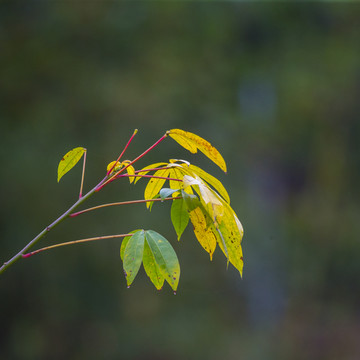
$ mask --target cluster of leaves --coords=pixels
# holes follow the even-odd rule
[[[243,228],[233,209],[231,208],[229,195],[220,181],[200,168],[184,160],[170,159],[168,163],[162,162],[149,165],[139,171],[138,174],[145,175],[152,171],[154,177],[149,180],[145,189],[144,200],[151,200],[159,197],[163,200],[169,196],[173,197],[171,209],[171,219],[179,241],[190,220],[193,226],[195,235],[202,247],[208,252],[211,260],[217,245],[218,245],[228,260],[242,275],[243,267],[243,257],[241,245],[243,234]],[[226,171],[226,164],[220,153],[209,143],[197,135],[177,129],[169,130],[168,134],[181,145],[193,153],[198,149],[216,163],[222,170]],[[149,201],[146,205],[150,209],[153,203]],[[127,277],[128,285],[134,279]],[[163,186],[168,180],[169,188]],[[135,184],[142,178],[135,178]],[[145,270],[151,279],[149,274],[144,263]]]
[[[179,241],[189,222],[193,225],[194,233],[198,241],[212,259],[217,245],[227,258],[227,264],[231,263],[239,272],[242,277],[243,265],[243,257],[241,245],[243,230],[241,223],[230,205],[230,199],[226,190],[220,181],[200,168],[184,160],[172,159],[167,162],[160,162],[149,165],[139,170],[135,170],[133,164],[152,148],[132,161],[127,160],[120,162],[121,154],[118,159],[108,164],[106,177],[97,189],[101,189],[107,183],[124,176],[128,177],[130,182],[136,184],[142,177],[150,178],[145,188],[144,197],[147,208],[151,209],[155,200],[171,200],[171,220]],[[162,289],[165,279],[176,292],[180,275],[180,267],[175,251],[167,240],[161,235],[154,231],[141,229],[130,232],[122,241],[120,253],[128,287],[132,284],[142,263],[147,274],[154,285],[158,289]],[[226,164],[219,151],[208,142],[195,134],[178,129],[171,129],[154,146],[164,138],[169,136],[186,149],[195,154],[199,150],[226,172]],[[72,150],[64,156],[60,162],[58,170],[58,180],[74,166],[86,152],[85,148],[79,147]]]

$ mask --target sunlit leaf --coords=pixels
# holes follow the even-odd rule
[[[141,265],[143,257],[144,246],[145,234],[144,230],[141,230],[134,233],[127,242],[126,246],[123,253],[123,266],[128,286],[130,286],[137,274]]]
[[[151,178],[148,183],[145,189],[144,194],[144,199],[147,200],[153,199],[155,195],[159,193],[159,192],[163,186],[166,180],[167,179]],[[154,174],[154,176],[165,177],[167,177],[169,173],[169,169],[166,169],[162,170],[157,170]],[[146,205],[149,209],[150,203],[151,202],[147,202]]]
[[[82,147],[78,147],[73,149],[66,154],[64,156],[59,163],[58,168],[58,176],[57,181],[59,182],[62,177],[63,176],[74,167],[81,158],[85,152],[87,150],[86,149]]]
[[[157,264],[158,265],[162,275],[172,288],[175,292],[177,288],[180,276],[180,267],[177,256],[174,250],[171,245],[164,237],[152,230],[145,231],[145,236],[152,253]]]
[[[182,234],[186,227],[187,227],[189,220],[188,207],[187,209],[186,203],[184,199],[176,199],[172,201],[171,212],[171,220],[172,222],[177,235],[178,240],[180,240]]]
[[[216,191],[218,191],[221,196],[229,203],[230,203],[230,199],[228,194],[226,190],[220,181],[200,168],[194,165],[190,164],[189,166],[183,165],[185,167],[189,170],[194,174],[198,176],[212,186],[213,186]]]
[[[156,263],[154,254],[149,246],[148,241],[146,238],[145,240],[143,258],[143,265],[146,272],[146,273],[156,288],[156,289],[161,290],[163,286],[164,281],[164,277],[160,268],[158,264]]]
[[[192,153],[196,153],[198,149],[211,160],[216,164],[225,172],[227,171],[225,161],[222,156],[216,148],[212,146],[209,142],[195,134],[178,129],[173,129],[168,132],[169,136],[171,137],[186,149]]]

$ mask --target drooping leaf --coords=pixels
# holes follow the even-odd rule
[[[147,200],[153,199],[155,195],[159,193],[159,192],[163,186],[166,180],[167,179],[157,178],[151,178],[148,183],[145,189],[144,194],[144,199]],[[154,174],[154,176],[165,177],[167,177],[169,173],[169,169],[166,169],[162,170],[157,170]],[[149,209],[150,203],[151,202],[147,202],[146,205]]]
[[[189,216],[188,211],[185,200],[183,198],[181,199],[177,199],[173,200],[171,208],[171,220],[177,235],[178,240],[180,240],[181,236],[188,224],[189,220]]]
[[[128,166],[126,168],[127,173],[130,175],[134,175],[135,174],[135,170],[133,166],[128,164],[131,162],[128,160],[126,160],[122,162],[123,167],[124,166]],[[130,184],[131,183],[134,181],[135,177],[129,177]]]
[[[164,200],[166,198],[179,191],[179,189],[162,188],[159,193],[161,199]]]
[[[183,190],[180,192],[182,193],[182,197],[185,202],[189,212],[200,206],[200,202],[197,196],[193,194],[190,194]]]
[[[195,235],[207,252],[212,247],[214,238],[230,263],[232,263],[242,276],[243,264],[243,257],[241,245],[241,241],[243,236],[243,228],[235,213],[228,203],[224,200],[213,190],[209,187],[197,176],[194,178],[185,174],[183,180],[185,188],[192,187],[200,198],[198,206],[194,209],[190,210],[190,219],[194,226]],[[189,197],[183,194],[183,198],[191,204]],[[192,200],[192,206],[195,206],[196,200]]]
[[[127,242],[126,246],[123,253],[123,266],[126,278],[127,285],[130,286],[137,274],[141,265],[143,257],[145,234],[144,230],[141,230],[134,233]]]
[[[201,202],[215,223],[223,216],[223,208],[224,206],[222,200],[218,194],[212,189],[205,184],[199,177],[194,178],[186,175],[183,179],[185,188],[188,186],[192,186],[198,194]]]
[[[160,162],[158,163],[151,164],[145,167],[139,171],[138,172],[139,175],[145,175],[151,171],[147,169],[159,168],[157,167],[163,167],[169,164],[165,163],[166,162]],[[136,177],[135,182],[134,181],[135,185],[141,178],[142,177]]]
[[[149,246],[148,241],[146,238],[145,241],[143,259],[143,265],[146,272],[146,273],[156,288],[157,290],[161,290],[165,279],[159,266],[155,260],[155,257],[150,247]]]
[[[63,156],[63,157],[59,163],[58,168],[58,174],[57,181],[59,182],[62,177],[63,176],[74,167],[81,158],[85,152],[87,150],[86,149],[82,147],[78,147],[71,150]]]
[[[177,289],[180,276],[180,267],[178,259],[174,250],[169,242],[161,235],[156,232],[148,229],[145,233],[145,236],[150,249],[154,256],[155,261],[158,265],[162,275],[172,288],[175,292]]]
[[[169,136],[173,138],[177,142],[186,149],[192,153],[196,153],[198,149],[211,160],[216,164],[226,173],[226,165],[225,161],[222,156],[216,148],[212,146],[209,142],[199,136],[195,134],[178,129],[173,129],[168,132]]]
[[[223,244],[219,242],[219,246],[226,256],[227,255],[230,262],[239,272],[242,277],[243,265],[243,256],[241,244],[242,239],[243,235],[243,229],[241,224],[236,215],[229,205],[225,204],[224,209],[224,214],[219,223],[218,228],[221,233],[226,246],[226,248],[224,248]]]
[[[194,227],[194,232],[197,239],[203,248],[208,252],[210,256],[210,260],[211,260],[216,247],[217,239],[216,233],[213,226],[208,226],[209,219],[205,218],[209,215],[205,214],[207,213],[202,211],[201,207],[198,207],[191,211],[190,210],[189,216],[192,223]]]

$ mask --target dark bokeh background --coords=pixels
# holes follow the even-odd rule
[[[360,359],[360,263],[359,259],[360,101],[360,5],[316,4],[273,4],[130,2],[52,2],[3,3],[0,7],[0,125],[1,167],[0,262],[8,259],[76,200],[81,172],[80,165],[56,184],[57,163],[70,148],[82,145],[88,149],[86,185],[87,190],[103,177],[106,164],[115,158],[135,128],[140,130],[126,156],[131,159],[149,146],[168,129],[179,128],[197,133],[212,142],[223,153],[229,167],[227,176],[203,156],[189,154],[169,138],[137,166],[174,158],[185,158],[217,176],[229,190],[233,206],[244,226],[244,277],[242,281],[218,251],[212,263],[196,241],[190,227],[179,244],[170,223],[169,204],[155,205],[150,214],[143,205],[106,209],[65,222],[42,241],[42,246],[92,236],[126,232],[141,227],[157,230],[173,243],[183,269],[178,293],[175,297],[168,286],[158,293],[141,270],[132,287],[127,290],[119,256],[119,240],[59,249],[19,262],[0,277],[0,359],[10,359],[296,359]],[[87,204],[142,198],[145,181],[131,187],[127,182],[114,183]]]

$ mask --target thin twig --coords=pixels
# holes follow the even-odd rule
[[[85,150],[84,155],[83,164],[82,175],[80,189],[79,196],[79,200],[82,196],[83,186],[85,173],[86,161],[87,150]]]
[[[73,213],[68,216],[73,217],[75,217],[84,213],[95,210],[103,208],[112,206],[125,205],[135,204],[140,203],[161,201],[180,199],[183,197],[171,197],[162,199],[161,198],[144,200],[143,199],[139,200],[135,200],[119,202],[111,203],[104,204],[93,207],[77,212]]]
[[[134,132],[128,141],[126,145],[116,161],[115,161],[113,165],[109,170],[107,173],[108,176],[113,170],[118,162],[119,162],[126,150],[129,145],[138,131],[138,129],[135,129]]]
[[[151,146],[141,154],[124,167],[121,169],[111,177],[103,184],[96,189],[96,191],[99,191],[105,186],[109,183],[115,180],[117,176],[130,166],[140,159],[155,147],[168,136],[168,133],[165,133],[164,135]]]
[[[155,178],[169,180],[182,182],[183,180],[175,178],[166,177],[150,175],[146,175],[130,174],[120,174],[122,175],[118,175],[117,178],[124,177],[140,177],[151,178]]]
[[[23,258],[27,258],[31,256],[41,252],[59,247],[70,245],[72,245],[82,243],[107,239],[114,238],[119,238],[134,235],[132,234],[120,234],[118,235],[112,235],[96,237],[89,238],[71,241],[57,244],[50,246],[44,247],[39,249],[22,255]]]

